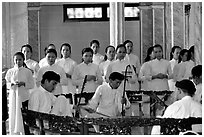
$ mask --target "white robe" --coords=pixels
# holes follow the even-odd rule
[[[19,67],[13,66],[15,67],[8,70],[6,75],[5,78],[7,82],[7,88],[10,89],[9,94],[9,132],[11,135],[18,134],[24,134],[24,129],[22,115],[21,111],[22,103],[23,102],[29,99],[29,92],[28,90],[34,87],[34,82],[31,71],[28,69],[23,67],[17,68]],[[18,87],[15,85],[16,86],[11,86],[12,82],[14,85],[17,81],[20,82],[25,82],[25,88],[24,86]]]

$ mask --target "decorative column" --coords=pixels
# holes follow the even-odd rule
[[[6,67],[9,68],[13,66],[13,55],[18,51],[20,51],[21,46],[27,43],[28,43],[28,20],[27,3],[25,2],[3,2],[2,5],[2,49],[2,67]]]
[[[140,9],[140,35],[141,41],[140,39],[141,44],[140,42],[141,48],[141,60],[142,58],[141,63],[145,62],[144,61],[145,56],[146,58],[147,49],[152,46],[153,46],[153,18],[152,14],[153,15],[152,11],[151,4],[150,2],[144,3],[142,2],[138,8]]]
[[[150,7],[152,7],[153,19],[153,45],[158,44],[160,44],[163,48],[163,53],[165,59],[166,56],[166,52],[165,37],[165,31],[164,16],[164,3],[162,2],[163,3],[157,2],[156,2]]]
[[[116,47],[117,47],[117,45],[124,42],[124,3],[122,2],[110,2],[110,45],[112,45]]]
[[[33,51],[32,58],[34,60],[39,61],[40,57],[40,35],[39,22],[40,2],[28,2],[28,41],[30,42],[28,42],[32,47]]]
[[[173,2],[173,34],[174,46],[177,46],[175,45],[182,47],[180,48],[184,48],[184,44],[185,40],[184,38],[185,32],[184,17],[185,19],[184,14],[183,2]]]

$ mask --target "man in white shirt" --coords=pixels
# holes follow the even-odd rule
[[[60,75],[52,71],[48,71],[43,74],[41,82],[41,86],[33,92],[32,93],[29,100],[28,109],[31,110],[44,113],[50,113],[51,111],[51,107],[53,106],[56,99],[56,97],[52,93],[54,90],[58,82],[59,84],[60,80]]]
[[[177,87],[178,93],[178,99],[181,99],[168,106],[163,115],[162,118],[181,118],[198,117],[202,117],[202,108],[201,104],[193,100],[192,96],[193,96],[196,90],[196,89],[193,82],[187,79],[179,81],[177,81],[175,86]],[[192,125],[192,130],[196,132],[202,132],[202,125]],[[154,126],[152,130],[152,134],[160,134],[160,126]]]
[[[118,88],[123,80],[124,80],[124,75],[118,72],[114,72],[110,74],[109,79],[109,83],[105,83],[97,88],[95,93],[91,100],[89,102],[89,106],[97,112],[99,112],[109,116],[119,116],[121,115],[121,111],[122,105],[121,101],[123,98],[123,94],[122,90],[119,90]],[[130,107],[130,103],[127,98],[127,95],[125,99],[126,101],[126,106],[127,108]]]
[[[93,51],[94,55],[93,53],[93,60],[92,58],[93,62],[94,63],[98,65],[102,62],[104,57],[100,54],[98,53],[100,48],[100,44],[98,40],[92,40],[90,43],[90,47]]]
[[[105,83],[101,85],[97,88],[95,93],[91,100],[90,100],[88,105],[86,107],[91,110],[88,112],[96,112],[112,117],[121,116],[122,108],[122,103],[123,105],[125,104],[124,108],[126,109],[130,108],[130,103],[125,93],[125,97],[123,99],[123,94],[122,90],[118,89],[118,88],[123,80],[124,80],[124,75],[118,72],[114,72],[110,74],[109,79],[109,83]],[[87,117],[104,117],[103,115],[99,115],[95,113],[91,114],[87,114]],[[94,126],[96,132],[99,131],[99,127],[98,126]]]

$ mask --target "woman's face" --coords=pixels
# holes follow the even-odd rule
[[[92,62],[92,60],[93,54],[90,52],[85,52],[82,56],[82,58],[85,64],[86,63],[87,64]]]
[[[97,43],[93,43],[91,46],[92,51],[93,49],[94,54],[98,53],[99,49],[99,45]]]
[[[49,65],[53,65],[54,64],[56,59],[56,55],[54,53],[50,52],[49,54],[48,52],[46,56],[47,60],[47,61]]]
[[[113,60],[115,56],[115,49],[113,47],[109,47],[106,54],[108,59],[109,60]]]
[[[163,58],[162,57],[163,53],[161,48],[159,47],[154,47],[154,53],[155,57],[159,60]]]
[[[63,58],[67,58],[70,57],[71,52],[68,46],[63,46],[61,50],[61,55],[62,53]]]
[[[124,58],[126,55],[126,51],[124,47],[119,47],[121,48],[118,48],[116,52],[118,60],[119,59],[120,60],[124,59]]]
[[[133,48],[133,44],[129,42],[130,43],[126,43],[126,45],[125,45],[127,50],[127,54],[130,54],[132,52]]]
[[[22,52],[24,55],[26,60],[30,59],[32,54],[31,50],[29,49],[31,48],[25,47],[22,48]]]
[[[183,62],[187,61],[188,52],[185,52],[183,56],[181,56]]]
[[[180,48],[176,48],[174,51],[174,53],[172,53],[174,59],[177,60],[178,60],[181,49]]]
[[[22,56],[20,55],[15,55],[14,58],[14,65],[17,65],[18,67],[22,67],[23,65],[24,60]]]

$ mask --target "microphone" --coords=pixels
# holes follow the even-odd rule
[[[125,73],[124,86],[122,99],[126,98],[125,97],[125,92],[126,84],[127,76],[127,72],[128,68],[132,67],[129,65],[127,65],[125,69]],[[121,115],[124,116],[125,116],[125,112],[123,102],[122,105],[122,110]]]

